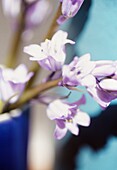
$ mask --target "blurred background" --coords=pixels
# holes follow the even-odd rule
[[[4,156],[1,155],[0,157],[3,157],[0,162],[0,170],[27,170],[25,169],[28,165],[28,170],[51,170],[53,167],[55,155],[55,142],[53,136],[54,124],[47,118],[46,113],[46,107],[40,104],[36,103],[32,107],[31,105],[30,114],[25,113],[29,116],[19,117],[9,121],[9,115],[0,118],[3,128],[2,132],[0,136],[1,144],[2,148],[5,148],[7,146],[11,146],[5,150],[0,148],[0,152],[3,153],[4,151]],[[45,19],[42,24],[37,27],[31,32],[30,32],[28,36],[29,38],[22,42],[19,53],[20,58],[17,64],[24,63],[29,67],[31,66],[32,62],[29,61],[29,56],[23,53],[23,47],[30,44],[35,43],[39,44],[44,38],[47,33],[56,12],[58,5],[58,0],[51,0],[49,7],[49,15]],[[0,0],[0,64],[4,64],[6,61],[6,57],[8,54],[14,34],[13,27],[10,19],[4,16],[2,8],[2,4]],[[47,71],[42,71],[36,81],[39,82],[47,75]],[[16,137],[16,132],[20,141],[18,143]],[[11,158],[12,154],[8,152],[14,152],[12,160]],[[27,147],[22,147],[19,145],[27,145]],[[3,133],[7,135],[4,137],[2,137]],[[10,137],[8,137],[8,133],[11,133]],[[14,164],[13,161],[14,159],[16,159]],[[17,164],[24,164],[21,166]],[[14,151],[14,147],[17,148]],[[14,133],[14,128],[16,130]],[[6,130],[3,129],[6,127]],[[16,126],[17,122],[18,126]],[[14,146],[11,145],[16,145],[13,147]],[[48,10],[47,13],[48,15]],[[15,125],[14,124],[15,121]]]
[[[5,163],[10,165],[11,160],[14,167],[14,160],[17,156],[18,164],[24,164],[26,165],[16,169],[10,168],[13,170],[24,170],[28,166],[28,170],[104,170],[117,169],[117,165],[116,161],[117,157],[117,111],[116,100],[106,110],[102,111],[98,104],[86,93],[87,103],[85,107],[83,105],[82,110],[87,111],[91,118],[91,124],[88,128],[80,127],[80,133],[78,137],[73,136],[69,134],[66,138],[60,141],[55,141],[53,137],[54,124],[47,118],[45,107],[36,103],[31,107],[30,114],[23,114],[29,116],[24,116],[21,120],[15,117],[9,126],[11,130],[3,128],[0,138],[3,147],[4,144],[4,140],[10,140],[6,142],[6,145],[10,144],[12,150],[4,151],[0,146],[0,153],[11,152],[15,153],[11,158],[5,155],[0,156],[7,160],[0,162],[0,166],[4,166]],[[117,12],[117,0],[85,0],[84,3],[79,12],[75,17],[64,24],[64,25],[60,28],[69,32],[69,38],[76,41],[76,46],[67,48],[68,57],[66,62],[69,62],[76,55],[80,56],[86,53],[91,53],[92,60],[108,59],[117,60],[117,36],[116,32],[117,28],[116,16]],[[42,25],[36,28],[33,33],[32,39],[24,42],[21,47],[21,52],[18,54],[22,56],[19,62],[25,63],[30,66],[29,58],[23,54],[22,50],[25,45],[41,42],[49,27],[58,5],[58,0],[51,0],[50,10],[50,14],[42,24]],[[13,34],[9,20],[3,15],[1,3],[0,1],[0,63],[3,64],[6,56],[10,47],[10,42],[12,38]],[[16,140],[16,136],[11,140],[11,137],[4,138],[12,131],[12,135],[19,134],[17,139],[21,139],[14,150],[13,149],[18,140]],[[71,101],[75,101],[79,95],[73,92],[69,100]],[[46,72],[42,71],[38,80],[40,81],[46,74]],[[66,90],[61,90],[61,94],[66,94]],[[6,132],[6,136],[2,138],[3,132]],[[19,148],[21,145],[24,145],[28,147]],[[16,132],[15,132],[11,129],[16,129]],[[4,168],[0,170],[9,170]],[[4,127],[2,123],[0,127]],[[12,124],[15,120],[15,125]],[[4,124],[5,128],[6,124]]]

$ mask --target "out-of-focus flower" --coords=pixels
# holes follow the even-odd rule
[[[57,24],[61,24],[68,19],[75,16],[81,7],[82,3],[83,5],[84,0],[60,0],[61,3],[62,1],[62,15],[58,18],[57,22],[59,23]]]
[[[12,18],[16,18],[19,14],[20,13],[22,0],[2,0],[2,4],[4,13],[5,15]]]
[[[30,45],[26,47],[24,47],[24,52],[34,57],[30,57],[30,60],[37,61],[41,66],[42,67],[47,70],[54,71],[60,70],[65,61],[66,57],[65,48],[65,44],[70,43],[70,44],[74,44],[75,43],[71,40],[67,39],[67,32],[65,32],[60,30],[54,34],[51,40],[46,39],[44,43],[43,41],[40,45],[34,44]]]
[[[23,64],[22,64],[18,66],[15,70],[7,68],[0,68],[0,97],[1,100],[6,102],[7,101],[11,103],[12,103],[16,102],[22,93],[28,80],[33,76],[33,73],[32,72],[28,73],[28,71],[25,65]]]
[[[90,122],[90,117],[86,114],[88,113],[83,112],[79,109],[78,108],[81,104],[85,104],[85,98],[83,95],[82,98],[79,100],[75,102],[70,104],[66,103],[61,100],[56,100],[49,104],[48,108],[47,109],[47,114],[50,119],[55,121],[56,122],[56,126],[54,134],[55,138],[60,139],[61,139],[66,135],[67,131],[68,130],[75,135],[78,135],[79,131],[79,129],[77,125],[89,126]]]
[[[24,0],[25,2],[29,4],[34,2],[39,0]]]
[[[10,99],[14,94],[14,92],[9,83],[4,80],[2,73],[2,69],[0,67],[0,100],[2,101],[6,101]]]
[[[51,10],[49,2],[46,0],[37,0],[37,1],[28,7],[26,14],[25,23],[26,21],[26,29],[30,29],[39,25],[44,19],[44,18],[50,14]]]
[[[62,71],[62,76],[63,78],[61,84],[67,86],[72,86],[72,87],[80,85],[87,86],[95,86],[96,84],[96,80],[94,76],[93,76],[91,72],[92,72],[92,71],[95,67],[95,62],[91,61],[90,60],[90,54],[86,54],[79,58],[77,57],[73,58],[75,59],[68,65],[64,65]]]
[[[25,23],[25,29],[28,30],[33,28],[34,27],[39,25],[43,20],[50,12],[51,10],[49,2],[46,0],[24,0],[26,1],[22,0],[2,0],[2,4],[4,13],[7,17],[10,17],[15,26],[17,26],[19,14],[23,12],[22,9],[25,10],[25,19],[24,17]]]

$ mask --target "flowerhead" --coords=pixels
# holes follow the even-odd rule
[[[58,18],[57,22],[60,24],[61,24],[68,19],[75,16],[81,7],[82,3],[83,5],[84,0],[60,0],[61,3],[62,1],[62,15]]]
[[[85,55],[79,58],[75,57],[73,61],[68,65],[64,65],[62,71],[62,76],[63,78],[59,85],[62,85],[68,87],[72,87],[80,85],[83,86],[85,86],[88,92],[99,104],[102,108],[106,108],[110,103],[113,100],[117,98],[117,61],[106,60],[94,61],[90,61],[90,55],[88,54]]]
[[[46,0],[35,0],[35,2],[34,3],[30,2],[27,3],[31,3],[27,5],[29,6],[26,12],[25,22],[26,24],[24,25],[26,25],[25,29],[28,30],[26,29],[31,29],[41,24],[46,17],[50,14],[51,10],[49,2]]]
[[[87,87],[88,92],[89,92],[94,99],[99,103],[102,108],[106,108],[110,103],[113,100],[117,98],[117,62],[115,61],[116,62],[109,60],[103,60],[99,61],[96,61],[95,63],[95,67],[92,72],[92,75],[95,77],[96,81],[96,86],[91,87]]]
[[[76,102],[70,104],[62,101],[63,100],[56,100],[49,104],[48,108],[47,109],[47,114],[50,119],[55,121],[56,122],[56,126],[54,134],[55,138],[60,139],[62,139],[66,134],[68,130],[75,135],[78,135],[79,133],[79,129],[77,125],[89,126],[90,122],[90,118],[89,117],[86,113],[81,111],[78,107],[82,104],[85,104],[85,99],[83,95],[82,98]]]
[[[14,27],[15,24],[15,28],[17,25],[18,27],[19,15],[25,11],[24,21],[25,23],[25,30],[29,30],[37,26],[47,17],[51,10],[49,2],[46,0],[2,0],[2,5],[4,14],[11,19]]]
[[[19,14],[20,13],[22,0],[2,0],[2,4],[4,13],[5,15],[12,18],[16,18]]]
[[[0,98],[2,101],[7,102],[5,101],[12,103],[16,102],[21,95],[24,89],[27,82],[33,75],[33,73],[32,72],[28,73],[28,71],[25,65],[23,64],[22,64],[18,66],[15,70],[7,68],[0,68],[0,89],[1,93]]]
[[[34,57],[30,57],[30,60],[37,61],[44,69],[52,71],[56,71],[61,69],[63,64],[64,64],[66,58],[65,47],[65,45],[68,43],[73,44],[75,43],[71,40],[67,39],[67,32],[65,32],[60,30],[54,34],[51,40],[46,39],[44,43],[43,41],[40,45],[34,44],[30,45],[26,47],[24,47],[24,52]]]
[[[92,74],[92,70],[94,69],[95,65],[96,64],[92,61],[90,61],[90,54],[86,54],[80,57],[81,58],[75,57],[73,60],[69,65],[64,65],[62,71],[62,76],[63,78],[61,84],[67,86],[72,86],[72,87],[80,85],[85,86],[94,86],[96,83],[95,77]]]

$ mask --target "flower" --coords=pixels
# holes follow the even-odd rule
[[[90,60],[90,54],[86,54],[80,57],[81,58],[75,57],[74,60],[68,65],[64,65],[62,71],[62,75],[63,79],[62,80],[61,85],[69,86],[73,86],[72,87],[80,85],[85,86],[95,86],[96,82],[96,80],[94,76],[93,76],[91,72],[92,72],[95,67],[95,62],[91,61]]]
[[[2,73],[2,69],[0,67],[0,92],[1,90],[0,95],[0,100],[4,101],[8,101],[6,100],[10,99],[10,96],[11,98],[14,94],[14,92],[9,83],[4,80]]]
[[[29,81],[29,80],[33,75],[33,73],[32,72],[28,73],[28,71],[25,65],[23,64],[22,64],[18,66],[15,70],[7,68],[0,68],[0,89],[1,93],[0,98],[2,101],[12,103],[16,102],[21,95],[25,87],[27,81]]]
[[[73,61],[68,65],[64,65],[62,71],[62,80],[59,84],[67,87],[73,89],[71,88],[79,85],[84,86],[85,86],[88,92],[99,104],[102,108],[106,108],[110,103],[113,100],[117,98],[117,61],[106,60],[94,61],[90,61],[90,54],[85,54],[85,55],[79,58],[75,57]]]
[[[88,87],[87,90],[91,95],[99,104],[102,108],[106,108],[110,103],[113,100],[117,98],[117,80],[105,78],[106,79],[104,79],[99,82],[98,82],[96,86],[91,88],[92,87]]]
[[[45,18],[49,14],[51,10],[49,2],[46,0],[15,0],[2,0],[2,3],[3,11],[6,16],[11,18],[11,21],[13,21],[13,25],[17,26],[18,28],[18,18],[21,12],[22,14],[24,9],[25,12],[24,20],[25,22],[25,30],[29,30],[33,28],[34,27],[38,26]]]
[[[95,61],[95,69],[93,69],[92,74],[98,79],[102,79],[108,76],[110,76],[114,74],[115,74],[115,73],[117,69],[116,66],[117,68],[117,62],[116,61],[106,60],[98,60],[100,61]]]
[[[30,2],[29,0],[28,4],[29,2],[33,4],[31,4],[27,5],[29,6],[27,9],[25,20],[26,25],[25,29],[27,30],[28,29],[32,29],[32,28],[37,26],[41,24],[44,19],[50,14],[51,10],[49,2],[46,0],[36,0],[34,3]]]
[[[61,139],[66,135],[67,131],[68,130],[75,135],[78,135],[79,133],[79,129],[77,125],[78,124],[85,126],[89,126],[90,122],[90,117],[86,114],[88,113],[83,112],[79,109],[78,108],[81,104],[85,104],[85,99],[84,94],[81,99],[73,103],[69,104],[58,99],[49,104],[48,108],[47,109],[47,114],[50,119],[55,121],[56,122],[56,126],[54,134],[55,138],[60,139]]]
[[[12,18],[16,18],[20,12],[21,8],[21,4],[22,0],[2,0],[2,5],[4,14],[7,16]]]
[[[51,40],[46,39],[44,43],[43,41],[40,45],[34,44],[30,45],[26,47],[24,47],[24,52],[34,57],[30,57],[30,60],[38,61],[38,62],[41,66],[42,67],[47,70],[54,71],[60,70],[65,61],[66,56],[65,49],[65,44],[70,43],[70,44],[74,44],[75,43],[71,40],[67,39],[67,32],[65,32],[60,30],[54,34]]]
[[[75,16],[81,7],[84,1],[85,0],[60,0],[61,3],[62,1],[62,14],[58,19],[57,21],[59,23],[57,24],[61,24],[68,19]]]
[[[109,105],[111,101],[117,98],[117,61],[106,60],[102,60],[100,61],[96,61],[95,64],[96,64],[94,70],[93,68],[92,75],[95,77],[96,81],[96,86],[91,87],[87,87],[87,90],[95,100],[99,103],[102,108],[105,108]]]

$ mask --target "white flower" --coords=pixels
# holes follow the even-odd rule
[[[82,98],[79,100],[73,103],[66,103],[61,101],[63,100],[56,100],[49,104],[48,108],[47,109],[47,114],[50,119],[55,121],[56,123],[55,133],[54,134],[55,138],[60,139],[61,139],[66,135],[67,131],[68,130],[75,135],[78,135],[79,133],[79,129],[77,125],[79,124],[83,126],[89,126],[90,122],[90,118],[87,113],[83,112],[78,108],[80,104],[85,104],[85,99],[83,95]]]
[[[32,72],[28,73],[28,71],[25,65],[22,64],[18,66],[15,70],[7,68],[0,68],[0,89],[1,93],[0,94],[0,98],[1,100],[7,102],[5,101],[10,101],[8,102],[12,103],[16,102],[21,95],[24,89],[27,82],[33,75],[33,73]]]
[[[59,31],[55,33],[51,40],[46,39],[44,43],[43,41],[40,45],[34,44],[30,45],[26,47],[24,47],[24,52],[34,57],[30,57],[30,60],[38,61],[39,64],[44,68],[51,71],[56,71],[60,69],[64,63],[66,58],[65,48],[65,44],[70,43],[70,44],[74,44],[75,43],[71,40],[67,39],[67,33],[63,31],[59,30]]]

